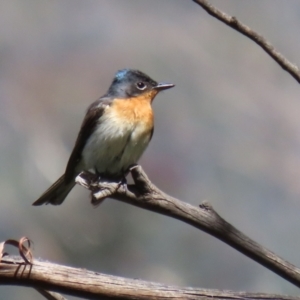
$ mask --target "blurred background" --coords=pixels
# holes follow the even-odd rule
[[[89,192],[76,186],[62,206],[31,207],[32,203],[63,173],[87,107],[92,102],[105,93],[117,69],[128,67],[140,69],[159,81],[168,81],[176,84],[175,88],[159,95],[154,101],[155,119],[155,134],[141,162],[152,182],[169,194],[197,206],[204,200],[208,200],[223,217],[250,237],[292,263],[300,267],[300,113],[299,84],[253,42],[211,17],[192,1],[166,0],[162,1],[108,0],[3,0],[0,4],[0,241],[27,236],[34,241],[34,256],[58,263],[109,274],[176,285],[253,292],[280,293],[297,295],[299,290],[282,279],[216,239],[179,221],[109,199],[96,209],[90,204]],[[300,2],[296,1],[265,0],[261,1],[216,0],[211,2],[220,9],[236,17],[263,35],[289,59],[300,66],[299,53]],[[0,286],[1,299],[43,299],[38,293],[30,288]]]

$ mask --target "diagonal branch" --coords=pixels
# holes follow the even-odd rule
[[[220,216],[216,212],[209,203],[205,202],[198,207],[193,206],[172,197],[164,193],[152,184],[140,166],[136,166],[131,171],[135,184],[127,187],[118,185],[120,183],[97,181],[97,176],[93,174],[85,172],[81,173],[76,179],[77,183],[92,191],[92,203],[96,205],[106,197],[109,196],[117,200],[124,202],[180,220],[197,228],[219,239],[272,271],[300,288],[300,270],[293,265],[279,257],[248,237],[226,221]]]
[[[37,292],[38,292],[48,300],[67,300],[66,298],[61,295],[57,293],[45,290],[39,288],[35,288]]]
[[[208,13],[219,20],[242,34],[246,36],[256,43],[268,53],[273,59],[299,83],[300,83],[300,73],[299,68],[284,57],[280,52],[276,50],[274,46],[269,42],[261,35],[256,32],[246,25],[237,20],[237,18],[229,15],[219,10],[212,5],[206,0],[192,0],[201,6]]]
[[[66,294],[89,299],[140,300],[177,299],[177,300],[190,299],[207,300],[211,299],[220,300],[237,300],[235,299],[246,300],[300,300],[300,297],[296,297],[256,293],[251,293],[213,290],[196,288],[182,288],[174,286],[168,286],[157,283],[143,281],[141,280],[123,278],[94,272],[83,269],[73,268],[56,264],[35,259],[33,265],[25,264],[23,260],[18,257],[6,256],[2,261],[0,265],[0,285],[16,285],[36,288],[54,291]],[[49,299],[64,299],[62,298],[46,298]]]

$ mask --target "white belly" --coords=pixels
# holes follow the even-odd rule
[[[143,122],[115,122],[114,119],[108,113],[107,116],[98,127],[88,140],[82,154],[83,162],[83,169],[88,170],[92,169],[103,174],[117,176],[122,174],[127,170],[129,166],[137,162],[146,148],[150,140],[151,135],[151,131]]]

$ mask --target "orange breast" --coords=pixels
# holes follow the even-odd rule
[[[118,117],[119,121],[123,123],[123,122],[135,126],[139,125],[143,125],[144,129],[145,129],[145,133],[151,131],[153,127],[153,123],[154,119],[153,112],[151,105],[152,100],[154,95],[149,93],[145,93],[140,96],[126,99],[115,99],[113,103],[112,108],[114,112],[116,117]]]

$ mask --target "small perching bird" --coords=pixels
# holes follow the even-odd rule
[[[60,205],[74,186],[76,177],[80,172],[92,170],[101,177],[118,180],[123,178],[128,171],[129,167],[137,162],[147,147],[153,135],[154,123],[153,111],[151,104],[156,95],[161,91],[174,87],[174,84],[168,83],[158,83],[145,74],[137,70],[128,69],[124,69],[117,72],[106,94],[90,105],[88,109],[80,130],[73,150],[68,162],[65,173],[47,190],[42,194],[40,198],[32,204],[36,206],[46,204]]]

